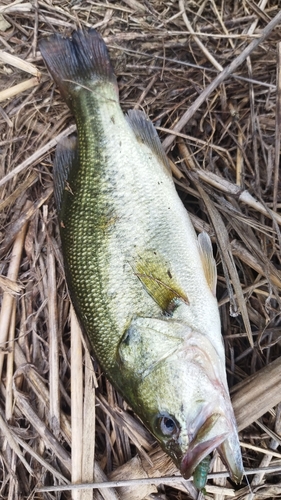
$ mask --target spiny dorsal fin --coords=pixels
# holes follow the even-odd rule
[[[203,267],[207,282],[214,296],[216,297],[217,271],[216,263],[213,255],[213,251],[211,241],[209,235],[205,232],[201,232],[198,236],[199,251]]]
[[[72,136],[73,137],[64,138],[57,146],[55,155],[53,177],[54,175],[54,194],[56,206],[58,214],[60,213],[63,194],[70,172],[73,166],[77,164],[79,155],[78,150],[78,142],[76,137]]]
[[[189,304],[188,297],[178,284],[170,269],[168,264],[160,255],[153,251],[145,250],[139,257],[134,264],[134,269],[135,273],[149,294],[162,310],[165,314],[172,315],[174,310],[183,302]]]
[[[136,136],[137,140],[147,145],[155,155],[156,155],[167,170],[170,175],[171,171],[168,159],[163,148],[161,143],[157,132],[153,124],[143,111],[136,110],[129,110],[126,118]]]

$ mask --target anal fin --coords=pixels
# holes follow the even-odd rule
[[[135,110],[129,110],[126,118],[129,124],[134,132],[136,137],[138,141],[143,143],[147,145],[155,156],[158,158],[163,165],[167,174],[171,175],[171,171],[169,161],[163,148],[157,132],[153,124],[143,111]]]

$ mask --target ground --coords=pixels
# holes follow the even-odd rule
[[[55,146],[59,137],[73,133],[74,121],[44,66],[37,44],[39,39],[54,32],[68,34],[77,27],[96,27],[106,41],[117,76],[123,110],[142,108],[155,124],[170,159],[176,185],[198,232],[204,230],[210,233],[218,266],[217,298],[219,302],[227,361],[227,373],[239,430],[245,469],[278,466],[280,472],[249,475],[254,500],[281,498],[280,454],[281,414],[280,288],[281,204],[279,171],[281,111],[281,46],[280,41],[281,5],[276,0],[266,1],[184,0],[163,2],[159,0],[80,1],[36,0],[29,2],[2,0],[0,7],[0,156],[1,291],[0,338],[1,408],[0,419],[1,499],[71,498],[70,491],[47,493],[37,491],[42,487],[77,482],[137,479],[137,486],[109,489],[72,493],[74,499],[110,498],[135,499],[148,498],[177,499],[198,498],[192,484],[166,478],[178,472],[104,377],[81,338],[66,288],[53,196],[52,169]],[[224,479],[208,480],[206,498],[222,499],[225,495],[248,499],[249,489],[245,479],[239,488]],[[141,486],[140,477],[161,477],[156,486]],[[222,470],[218,459],[214,458],[213,471]]]

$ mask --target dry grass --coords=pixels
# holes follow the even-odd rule
[[[178,472],[106,380],[97,365],[93,365],[73,314],[66,289],[52,191],[52,165],[55,145],[59,137],[74,131],[73,119],[48,75],[37,47],[38,38],[54,31],[68,33],[77,26],[96,26],[107,42],[117,72],[123,109],[143,108],[156,125],[173,164],[174,177],[181,197],[191,213],[196,230],[208,230],[214,244],[218,266],[218,294],[227,359],[229,381],[239,428],[245,468],[257,470],[249,479],[251,494],[246,481],[236,490],[226,478],[209,479],[206,497],[221,500],[227,495],[238,498],[268,499],[281,497],[281,381],[280,288],[281,204],[279,170],[281,114],[281,85],[280,4],[275,0],[237,0],[163,1],[157,0],[82,1],[35,0],[31,2],[2,0],[0,7],[0,155],[1,288],[3,292],[0,320],[0,373],[2,377],[0,404],[0,497],[4,499],[125,499],[132,500],[148,498],[177,499],[198,498],[192,483],[164,478]],[[104,483],[94,490],[66,490],[67,483],[91,482]],[[108,481],[127,480],[138,479],[119,488],[101,488]],[[63,492],[43,492],[42,487],[60,485]],[[215,460],[214,471],[222,470],[219,461]]]

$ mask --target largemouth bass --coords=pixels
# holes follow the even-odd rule
[[[189,477],[201,461],[216,448],[237,483],[241,480],[243,469],[237,432],[226,379],[225,359],[217,301],[215,297],[216,279],[216,266],[209,237],[205,232],[197,238],[188,214],[175,189],[168,162],[155,129],[143,112],[131,111],[125,117],[119,104],[117,83],[104,42],[95,30],[78,30],[69,39],[56,34],[40,42],[41,53],[52,76],[76,120],[78,144],[60,145],[57,149],[54,167],[54,185],[67,282],[77,315],[92,344],[94,352],[106,375],[177,465],[185,478]]]

